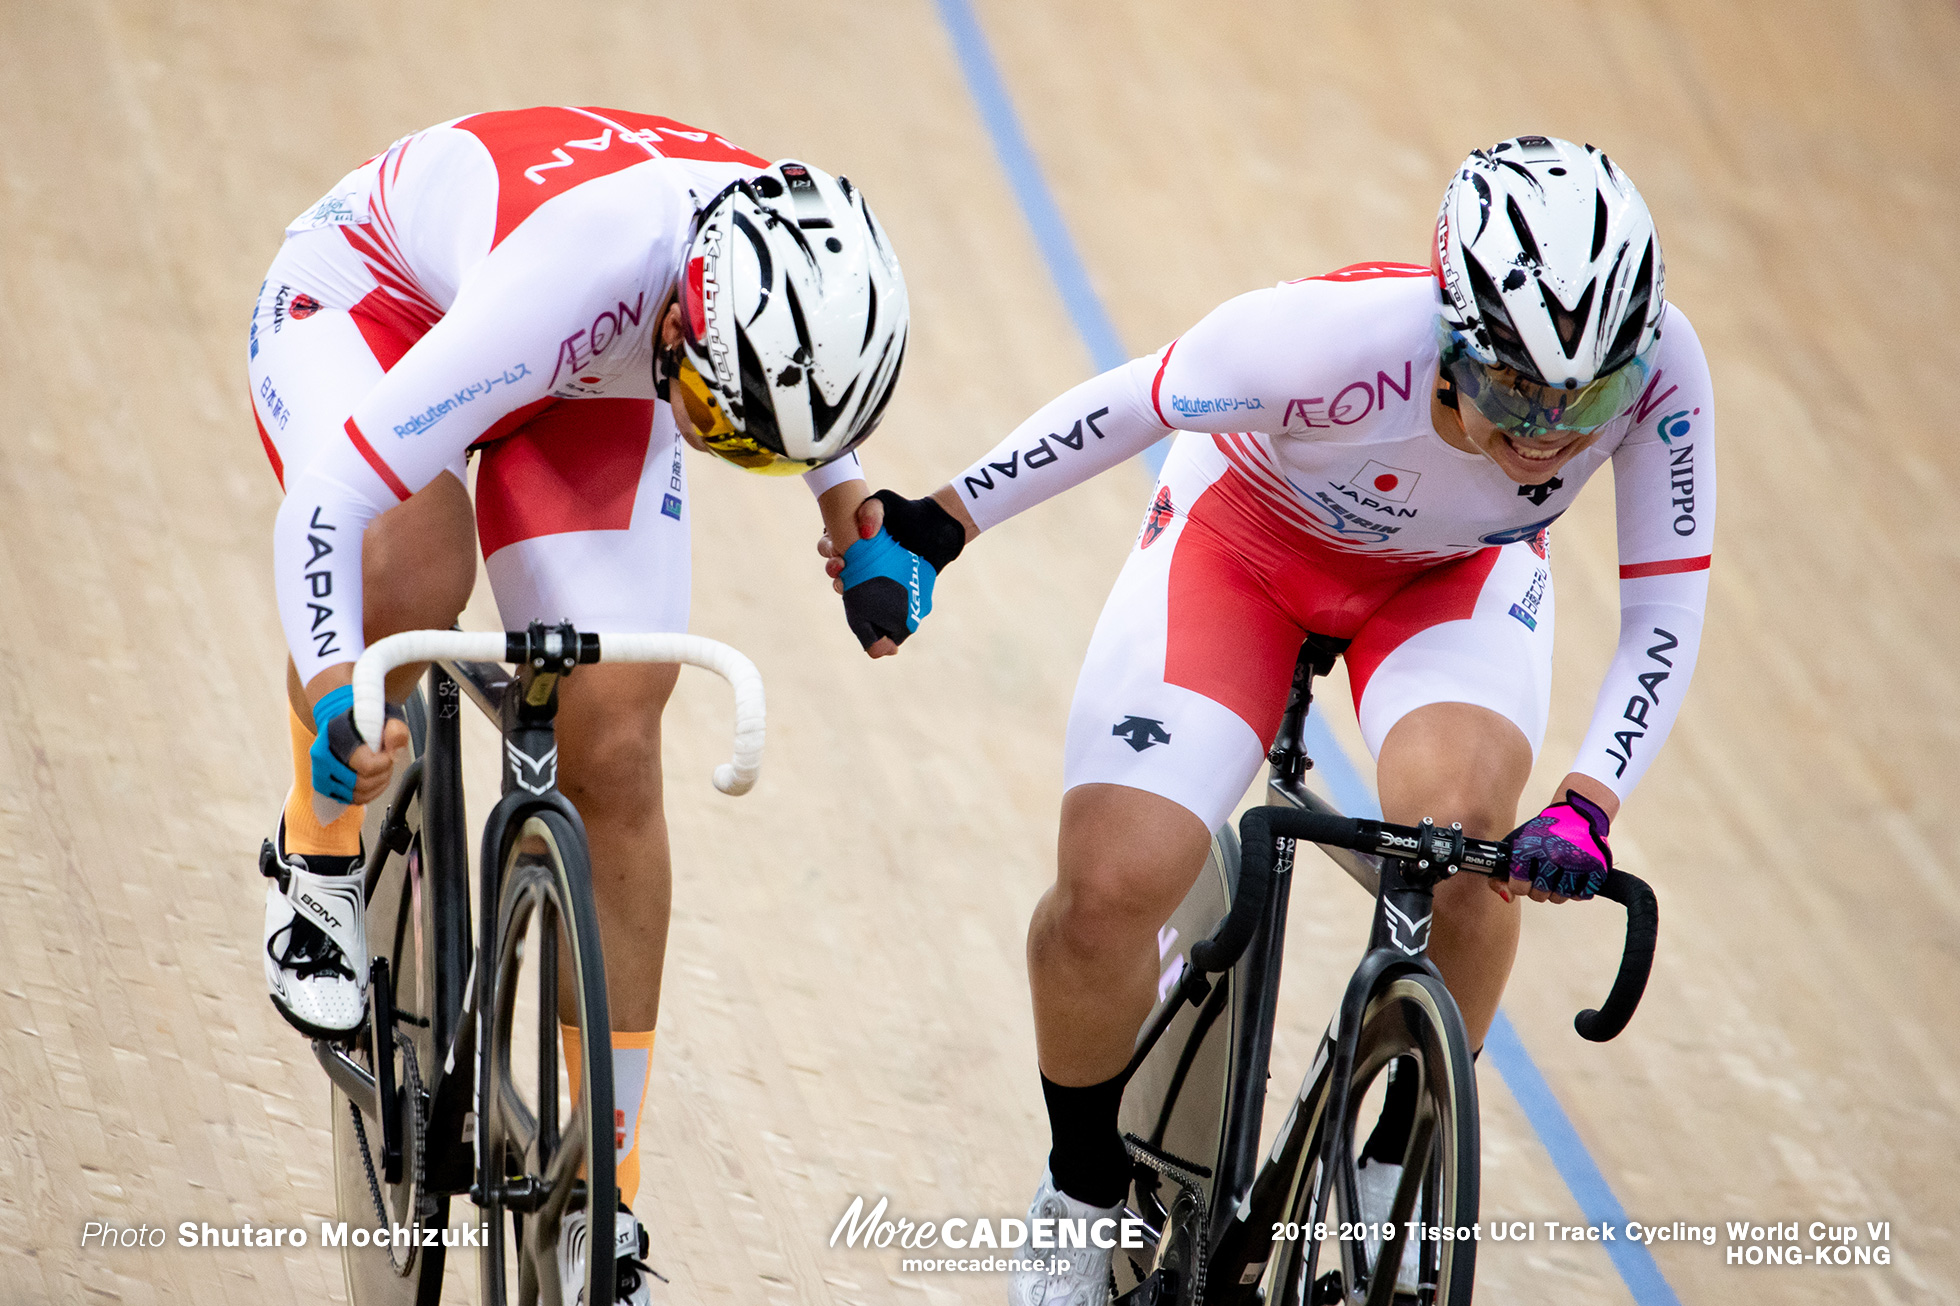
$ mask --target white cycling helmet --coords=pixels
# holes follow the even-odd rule
[[[791,159],[724,188],[697,215],[683,279],[683,346],[670,368],[675,394],[712,452],[748,470],[772,474],[797,474],[841,456],[873,432],[896,383],[908,332],[908,300],[898,261],[862,196],[850,183]]]
[[[1493,422],[1526,436],[1557,430],[1589,430],[1620,414],[1636,397],[1662,316],[1664,271],[1660,247],[1649,211],[1630,179],[1596,148],[1541,136],[1520,136],[1472,153],[1450,181],[1438,215],[1435,255],[1443,286],[1444,361],[1459,386]],[[1516,375],[1494,383],[1484,369],[1505,369]]]

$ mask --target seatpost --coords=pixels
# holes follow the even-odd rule
[[[1347,647],[1348,641],[1308,633],[1296,660],[1288,702],[1268,757],[1273,770],[1272,783],[1287,787],[1298,786],[1314,764],[1307,751],[1304,736],[1305,721],[1312,703],[1312,682],[1315,677],[1329,674],[1336,659]]]

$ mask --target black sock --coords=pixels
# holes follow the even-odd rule
[[[1404,1159],[1416,1109],[1419,1071],[1412,1058],[1398,1058],[1390,1064],[1384,1104],[1379,1118],[1361,1153],[1365,1159],[1400,1165]]]
[[[1101,1209],[1118,1205],[1127,1195],[1131,1165],[1118,1128],[1118,1112],[1125,1081],[1123,1076],[1087,1087],[1064,1087],[1042,1076],[1042,1086],[1051,1128],[1052,1146],[1049,1161],[1050,1173],[1057,1189],[1070,1197]]]

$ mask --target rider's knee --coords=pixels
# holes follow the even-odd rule
[[[1514,828],[1518,796],[1507,789],[1501,792],[1470,777],[1452,777],[1430,789],[1427,805],[1422,813],[1444,827],[1460,822],[1466,834],[1480,839],[1500,839]]]
[[[661,716],[674,684],[675,667],[622,664],[578,669],[563,685],[559,721],[560,757],[559,786],[590,821],[594,815],[638,819],[661,811]]]
[[[1061,942],[1070,952],[1085,956],[1125,955],[1154,938],[1160,926],[1167,920],[1191,884],[1200,863],[1174,864],[1159,850],[1108,848],[1086,857],[1078,856],[1064,864],[1057,888],[1055,922]]]

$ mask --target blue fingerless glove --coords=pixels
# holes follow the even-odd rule
[[[944,508],[931,499],[909,500],[883,489],[875,495],[885,506],[885,526],[872,538],[855,542],[845,551],[842,577],[846,621],[866,650],[882,637],[901,645],[931,610],[933,585],[939,573],[962,551],[965,530]]]
[[[1575,900],[1587,900],[1597,893],[1612,868],[1612,857],[1607,841],[1609,818],[1598,805],[1568,788],[1563,801],[1553,804],[1508,836],[1512,847],[1512,880],[1530,880],[1532,888]]]
[[[348,762],[359,741],[352,719],[353,691],[351,686],[341,686],[322,697],[312,708],[317,733],[310,751],[313,790],[344,805],[352,803],[357,777]]]

